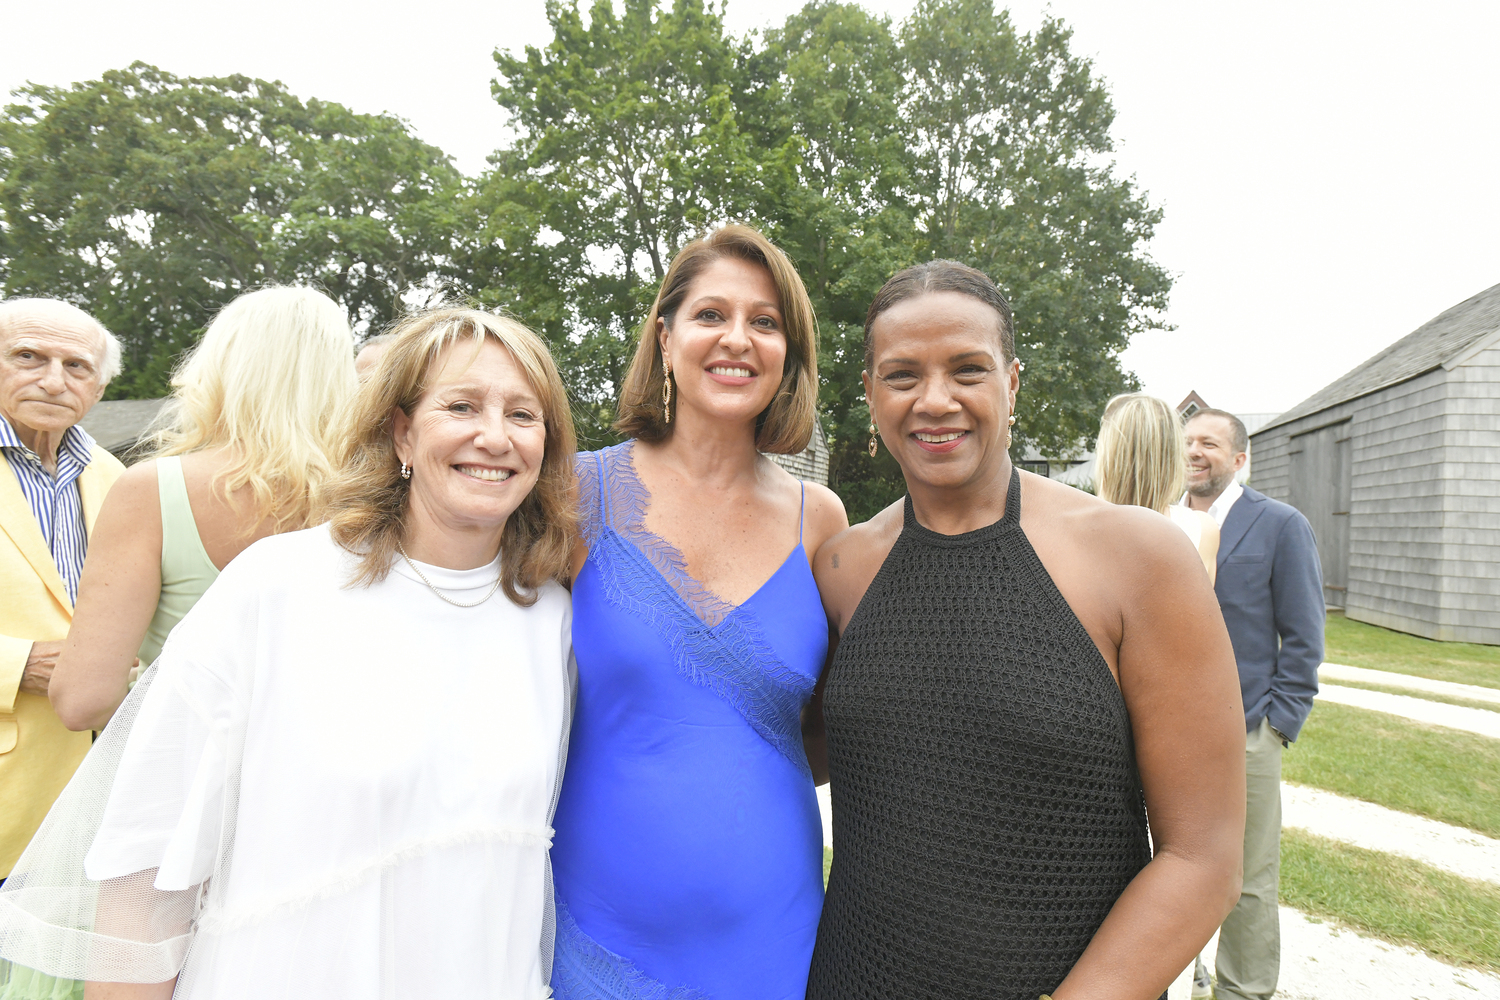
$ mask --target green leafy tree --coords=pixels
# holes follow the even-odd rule
[[[774,175],[774,155],[751,149],[739,126],[737,107],[744,47],[724,33],[721,10],[698,0],[676,0],[669,9],[649,0],[626,0],[620,12],[607,0],[596,0],[585,18],[577,2],[549,1],[547,11],[555,39],[543,49],[528,47],[522,56],[496,51],[495,98],[510,114],[517,141],[493,157],[494,167],[480,182],[476,203],[484,221],[476,244],[459,260],[480,302],[504,306],[548,333],[577,398],[580,438],[588,446],[602,445],[635,335],[674,251],[709,226],[749,214],[755,192]]]
[[[869,421],[860,376],[863,366],[863,321],[872,297],[890,275],[920,258],[924,241],[916,222],[914,161],[908,149],[912,140],[899,104],[903,88],[901,54],[887,18],[873,16],[858,5],[819,1],[788,18],[782,27],[767,32],[764,47],[749,64],[758,86],[748,95],[745,120],[761,130],[761,146],[794,145],[801,155],[787,160],[791,183],[763,191],[759,214],[767,220],[769,232],[798,265],[818,314],[820,330],[821,414],[831,442],[831,480],[856,520],[870,516],[901,492],[899,468],[884,452],[872,460],[865,451]]]
[[[913,135],[920,202],[919,219],[928,241],[928,256],[959,259],[990,274],[1010,298],[1017,318],[1017,349],[1026,366],[1018,406],[1017,443],[1060,457],[1093,440],[1104,402],[1115,393],[1139,388],[1133,376],[1122,370],[1118,357],[1134,334],[1159,325],[1170,287],[1170,276],[1150,258],[1145,247],[1162,215],[1129,180],[1114,177],[1111,159],[1114,109],[1089,61],[1069,52],[1070,29],[1050,17],[1032,34],[1017,33],[1005,12],[995,12],[989,0],[922,0],[904,26],[901,39],[908,85],[903,102],[904,117]]]
[[[869,418],[860,383],[863,317],[877,289],[894,271],[916,261],[948,256],[972,265],[993,276],[1016,308],[1018,352],[1026,364],[1014,454],[1030,446],[1059,457],[1090,443],[1106,398],[1137,386],[1118,360],[1131,335],[1156,324],[1171,282],[1144,250],[1160,214],[1130,182],[1114,178],[1110,161],[1113,109],[1089,62],[1068,52],[1070,33],[1060,21],[1048,20],[1033,34],[1022,34],[986,0],[923,0],[897,33],[856,5],[815,1],[772,32],[753,66],[766,83],[756,94],[764,111],[744,117],[798,137],[802,151],[791,189],[767,192],[762,214],[802,268],[818,308],[823,338],[823,406],[832,437],[831,475],[854,519],[866,518],[902,494],[900,472],[884,452],[872,460],[867,452]]]
[[[279,84],[243,77],[185,79],[141,63],[70,88],[29,86],[0,118],[0,288],[6,294],[63,297],[93,312],[125,341],[125,370],[111,387],[111,396],[159,396],[176,357],[195,341],[212,315],[237,294],[268,283],[312,282],[341,302],[358,325],[383,323],[401,309],[403,300],[431,291],[457,225],[462,179],[442,152],[417,140],[403,121],[387,116],[358,115],[335,103],[298,100]]]

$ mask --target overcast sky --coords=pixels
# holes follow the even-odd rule
[[[1282,411],[1450,306],[1500,280],[1500,2],[1430,0],[1424,4],[1271,0],[1236,5],[1143,0],[1055,0],[1049,9],[1075,29],[1074,50],[1091,57],[1115,96],[1119,170],[1134,177],[1166,215],[1149,251],[1177,278],[1167,319],[1177,329],[1140,336],[1125,356],[1148,390],[1176,402],[1193,388],[1212,404],[1245,413]],[[249,6],[163,0],[32,3],[6,3],[6,52],[0,63],[0,89],[8,91],[28,81],[63,85],[144,59],[178,75],[246,74],[281,80],[297,95],[338,101],[360,112],[395,112],[474,174],[505,135],[505,116],[489,98],[493,50],[549,41],[542,0],[502,3],[432,0],[417,6],[374,0],[361,5],[267,0]],[[737,32],[779,21],[801,3],[730,0],[729,23]],[[1037,25],[1048,6],[1029,0],[1010,7],[1022,29]],[[865,5],[900,20],[913,6],[908,0],[871,0]]]

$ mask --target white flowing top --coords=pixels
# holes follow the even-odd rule
[[[473,609],[448,605],[399,559],[386,580],[369,587],[347,586],[356,564],[323,527],[266,538],[237,557],[172,633],[160,658],[112,721],[0,891],[0,956],[54,975],[108,981],[161,982],[181,971],[175,996],[221,1000],[307,997],[328,1000],[547,997],[553,933],[549,849],[572,700],[571,603],[566,590],[550,582],[530,609],[515,605],[500,592]],[[462,573],[420,564],[429,581],[459,602],[478,600],[495,581],[499,563]]]
[[[1200,546],[1202,535],[1202,521],[1199,517],[1197,512],[1184,506],[1176,505],[1167,506],[1167,515],[1177,526],[1187,534],[1195,549]]]

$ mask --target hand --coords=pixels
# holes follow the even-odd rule
[[[51,677],[62,647],[62,641],[39,641],[33,643],[19,686],[20,691],[47,698]]]

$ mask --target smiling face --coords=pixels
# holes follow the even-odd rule
[[[1238,470],[1244,466],[1247,456],[1234,448],[1234,431],[1228,420],[1214,413],[1191,417],[1185,428],[1188,461],[1187,480],[1188,492],[1198,497],[1216,499],[1229,485]]]
[[[37,303],[35,307],[11,316],[0,330],[0,413],[11,423],[23,441],[40,434],[56,434],[79,422],[101,397],[105,387],[100,369],[103,352],[102,336],[95,326],[82,322],[74,310],[63,308],[52,309],[45,303]]]
[[[673,407],[677,420],[699,416],[718,421],[752,423],[770,405],[782,380],[788,350],[777,288],[769,272],[757,264],[724,256],[707,265],[690,285],[670,324],[658,319],[658,337],[664,357],[670,362],[675,389]]]
[[[485,337],[476,352],[473,341],[463,340],[444,349],[434,363],[428,389],[407,414],[398,408],[393,415],[394,442],[398,460],[411,467],[409,529],[414,534],[434,530],[451,537],[492,536],[496,545],[507,520],[535,486],[545,454],[546,423],[540,397],[507,350],[491,337]]]
[[[904,299],[880,314],[871,326],[873,365],[864,375],[866,396],[882,437],[909,481],[940,488],[957,488],[998,478],[1005,470],[1007,420],[1013,409],[1019,381],[1019,365],[1004,358],[997,312],[985,302],[961,293],[943,291]]]

